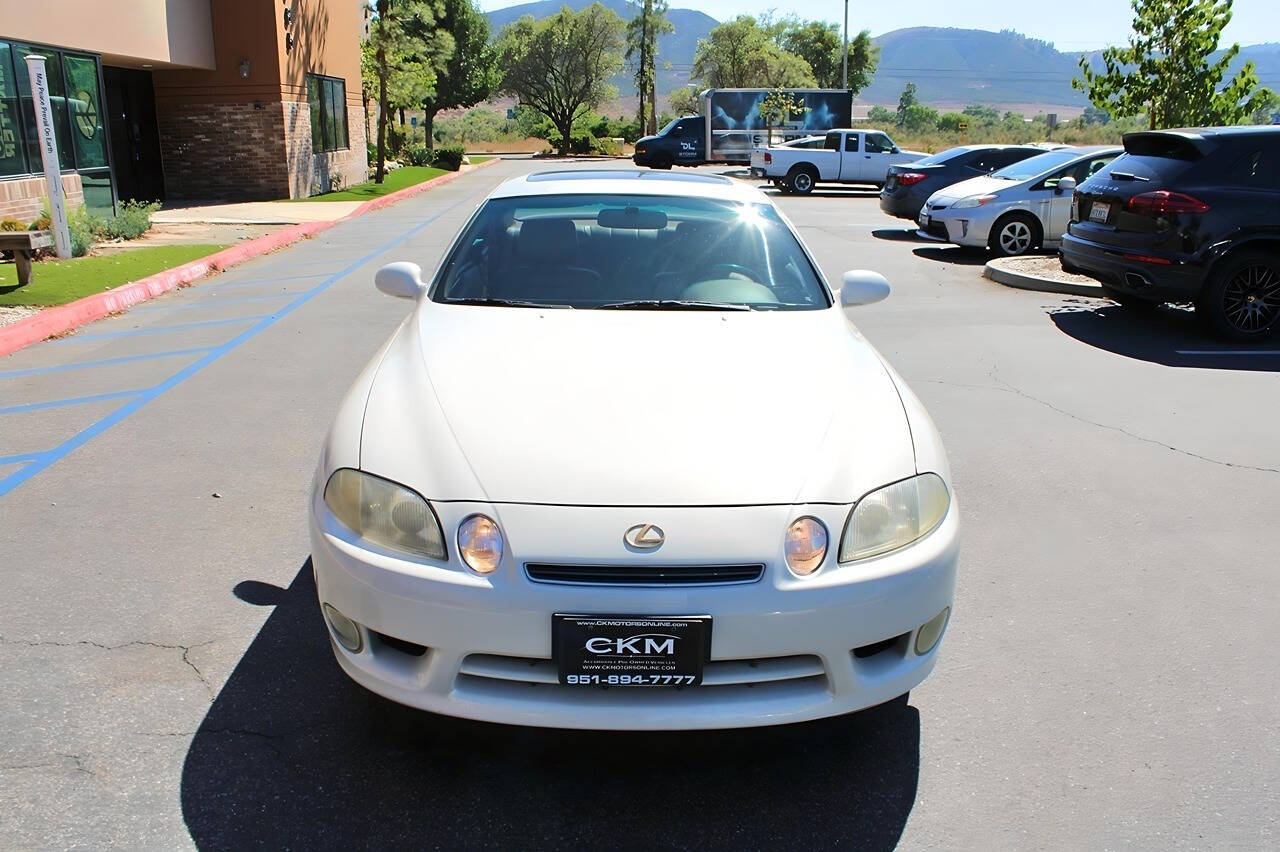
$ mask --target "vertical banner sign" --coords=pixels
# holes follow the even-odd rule
[[[61,259],[71,258],[71,251],[66,206],[61,179],[56,139],[44,57],[33,54],[25,56],[32,93],[38,138],[50,202],[51,223],[57,256]]]

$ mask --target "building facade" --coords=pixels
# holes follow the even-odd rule
[[[0,216],[35,218],[43,204],[44,185],[24,56],[34,52],[46,57],[63,180],[69,202],[106,210],[123,200],[204,199],[268,199],[302,197],[365,181],[368,169],[361,93],[360,42],[368,16],[361,0],[69,0],[53,4],[0,0]]]

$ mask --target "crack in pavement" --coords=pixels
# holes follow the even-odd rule
[[[986,375],[1000,386],[955,383],[939,380],[917,379],[917,382],[971,389],[988,390],[1012,394],[1038,404],[1077,421],[1094,427],[1117,432],[1138,441],[1150,444],[1195,459],[1224,467],[1270,473],[1280,473],[1280,469],[1232,462],[1203,455],[1168,444],[1127,430],[1122,427],[1090,420],[1026,392],[1004,380],[997,375],[999,368],[993,365]]]
[[[165,650],[180,650],[182,662],[192,670],[207,692],[211,702],[216,696],[213,686],[203,673],[188,656],[192,650],[213,644],[215,639],[191,645],[179,645],[137,640],[111,645],[88,640],[78,640],[70,642],[14,639],[0,635],[0,645],[15,645],[27,647],[73,647],[82,646],[111,651],[132,647],[147,647]]]
[[[0,771],[15,771],[51,768],[62,768],[67,765],[62,762],[43,762],[45,763],[22,764],[12,764],[0,765]],[[87,767],[83,757],[76,754],[54,753],[54,755],[74,762],[74,769],[93,778],[95,774]]]

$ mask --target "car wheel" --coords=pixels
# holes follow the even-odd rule
[[[1129,310],[1137,312],[1153,312],[1162,303],[1118,291],[1103,284],[1102,289],[1106,297]]]
[[[1040,225],[1033,216],[1025,213],[1013,213],[999,219],[993,228],[990,240],[990,248],[997,256],[1004,257],[1025,255],[1040,243]]]
[[[793,193],[800,195],[807,195],[813,191],[817,176],[811,167],[797,166],[790,171],[787,177],[787,182]]]
[[[1196,303],[1196,311],[1212,332],[1219,336],[1236,341],[1251,341],[1264,339],[1280,328],[1280,256],[1268,253],[1245,251],[1228,257],[1213,270]]]

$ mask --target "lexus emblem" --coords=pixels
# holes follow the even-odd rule
[[[633,526],[626,530],[624,537],[624,542],[634,548],[644,550],[651,550],[659,547],[665,542],[665,535],[662,529],[654,524],[646,523]]]

